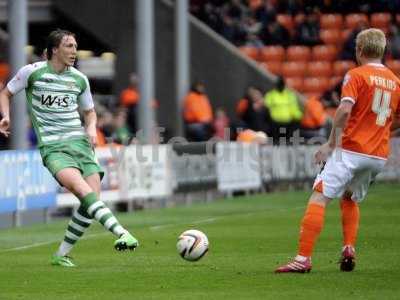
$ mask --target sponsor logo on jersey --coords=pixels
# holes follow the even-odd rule
[[[49,95],[46,96],[42,94],[41,97],[41,104],[46,106],[49,107],[57,106],[60,107],[64,107],[64,108],[68,107],[71,102],[71,100],[70,96],[66,95],[55,96]]]

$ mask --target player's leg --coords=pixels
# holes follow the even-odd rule
[[[102,201],[98,200],[94,209],[89,215],[94,216],[105,228],[113,233],[119,237],[115,242],[114,245],[117,250],[124,250],[129,249],[134,250],[138,245],[137,239],[121,226],[116,218],[109,209],[105,205]],[[95,193],[99,200],[100,190],[101,189],[100,182],[100,177],[98,173],[94,173],[86,177],[85,180]],[[87,208],[90,210],[90,207]]]
[[[327,205],[332,199],[325,196],[319,191],[314,190],[309,200],[308,205],[303,218],[301,222],[298,253],[294,260],[276,269],[275,273],[285,273],[289,272],[302,273],[308,272],[312,269],[311,260],[311,256],[317,240],[322,230],[325,216],[325,209]]]
[[[352,271],[355,266],[355,245],[359,226],[359,222],[360,216],[358,203],[352,199],[352,194],[350,191],[346,191],[341,200],[340,204],[342,220],[343,240],[343,246],[340,261],[340,269],[343,271]]]
[[[81,238],[92,222],[93,218],[88,214],[84,207],[85,206],[80,205],[76,211],[74,211],[73,215],[69,223],[65,233],[64,239],[61,243],[57,252],[56,251],[56,256],[61,257],[68,256],[76,242]],[[90,176],[84,179],[90,187],[96,194],[98,198],[100,194],[100,181],[98,176]]]

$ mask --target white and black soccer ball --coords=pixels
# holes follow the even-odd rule
[[[178,237],[177,248],[178,252],[183,259],[190,261],[197,261],[203,257],[207,252],[209,248],[209,242],[207,236],[202,232],[198,230],[188,230],[184,232]]]

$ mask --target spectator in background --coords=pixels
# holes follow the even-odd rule
[[[137,108],[140,96],[138,89],[138,77],[135,73],[131,73],[129,79],[129,86],[121,92],[120,97],[120,105],[126,109],[127,115],[127,122],[130,132],[137,132],[137,123],[136,119],[137,112]]]
[[[265,105],[269,111],[271,119],[271,132],[274,144],[278,144],[282,133],[286,139],[286,143],[290,143],[290,137],[292,137],[295,130],[299,128],[301,118],[303,114],[300,108],[296,94],[285,86],[285,82],[283,77],[279,76],[276,82],[275,88],[265,94]]]
[[[186,134],[187,138],[191,141],[205,141],[212,137],[212,130],[213,114],[209,99],[206,93],[204,84],[200,82],[195,82],[192,86],[190,91],[184,100],[184,104],[183,111],[186,130]]]
[[[222,108],[218,108],[215,114],[215,118],[213,123],[214,131],[214,137],[216,137],[222,140],[229,140],[230,136],[228,133],[226,137],[225,134],[225,128],[229,128],[230,124],[229,119],[227,115],[225,110]]]
[[[390,36],[388,48],[390,54],[393,60],[394,59],[400,59],[400,31],[399,27],[397,23],[395,23],[390,26],[390,32],[389,34]]]
[[[319,16],[316,11],[309,7],[307,7],[304,22],[300,23],[296,30],[296,42],[300,45],[312,46],[322,43],[319,37],[320,29]]]
[[[361,21],[357,26],[350,34],[344,43],[340,57],[343,60],[351,60],[356,61],[355,49],[356,41],[356,37],[358,33],[367,28],[368,23],[367,25],[365,22]]]
[[[114,129],[113,138],[115,143],[125,145],[129,144],[131,137],[132,139],[132,134],[127,124],[127,115],[125,110],[123,109],[119,109],[114,115]]]
[[[328,116],[320,99],[315,96],[311,96],[313,97],[308,98],[305,104],[304,110],[304,114],[301,121],[301,136],[307,139],[316,137],[327,138],[327,133],[328,134],[327,130]]]
[[[265,144],[268,142],[268,138],[266,134],[264,132],[260,131],[255,131],[250,129],[246,129],[239,132],[238,131],[237,139],[236,137],[237,142],[248,143],[254,143]]]
[[[286,47],[291,43],[291,39],[289,31],[277,21],[276,16],[272,17],[266,26],[265,23],[261,31],[260,36],[262,40],[265,45],[280,45]]]
[[[255,10],[254,15],[257,20],[258,21],[262,23],[262,27],[267,27],[267,26],[271,21],[272,20],[276,19],[277,14],[273,0],[265,0],[265,1],[264,5],[260,6]]]
[[[238,118],[240,122],[238,127],[251,129],[257,131],[261,131],[268,132],[269,115],[267,110],[264,104],[264,100],[261,91],[251,85],[247,90],[246,95],[241,99],[239,101],[236,107],[236,113]]]

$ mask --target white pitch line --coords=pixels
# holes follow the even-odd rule
[[[31,244],[3,250],[0,251],[0,253],[3,253],[15,251],[19,251],[29,249],[46,245],[51,245],[49,244],[58,243],[62,241],[60,240],[54,240],[52,241],[43,242],[35,243]],[[104,232],[102,233],[94,234],[90,234],[86,236],[83,236],[82,239],[88,239],[99,236],[107,234],[109,234],[108,232]]]
[[[181,224],[174,223],[152,226],[149,227],[150,230],[158,230],[169,227],[174,226],[190,224],[210,223],[220,219],[232,216],[236,216],[239,215],[243,217],[246,217],[265,212],[266,210],[261,211],[253,212],[245,214],[240,214],[226,215],[212,218],[204,219],[196,221],[183,223]],[[51,241],[36,243],[31,244],[8,249],[0,250],[0,253],[3,253],[15,251],[19,251],[33,248],[51,244],[60,242],[60,239]],[[103,235],[110,234],[107,232],[102,232],[104,233],[90,234],[82,237],[82,239],[87,239]],[[294,207],[290,210],[304,209],[303,205],[298,207]],[[286,210],[286,209],[279,209],[275,211]]]

